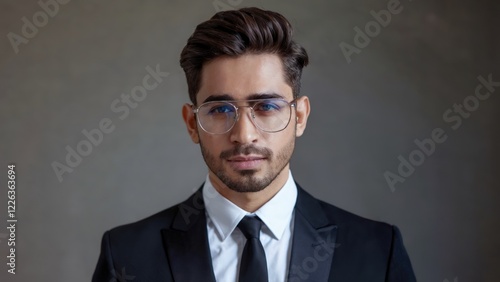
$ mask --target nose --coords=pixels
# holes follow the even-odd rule
[[[256,142],[258,138],[259,132],[255,125],[254,126],[251,109],[248,107],[240,107],[238,110],[239,113],[238,118],[230,132],[230,141],[234,143],[246,144],[250,144]]]

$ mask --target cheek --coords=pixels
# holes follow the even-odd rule
[[[226,142],[224,138],[220,138],[223,136],[212,135],[202,134],[200,136],[201,144],[202,142],[203,146],[211,155],[218,156],[223,149]]]
[[[293,117],[292,116],[293,120],[291,120],[287,127],[283,132],[282,140],[283,139],[284,139],[288,141],[296,137],[296,124],[295,117]]]
[[[293,140],[295,139],[295,129],[289,126],[286,129],[280,132],[272,134],[267,140],[266,142],[271,149],[272,147],[274,151],[281,149],[286,146]]]

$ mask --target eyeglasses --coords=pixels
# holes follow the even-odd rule
[[[240,109],[248,106],[251,110],[251,120],[254,125],[261,130],[266,132],[273,133],[284,130],[288,125],[290,121],[292,112],[291,108],[296,106],[295,99],[290,102],[277,98],[265,99],[238,101],[212,101],[201,104],[198,108],[192,110],[197,114],[197,121],[201,128],[208,133],[213,134],[223,134],[229,132],[234,126],[240,115]],[[246,103],[247,105],[237,107],[234,103]]]

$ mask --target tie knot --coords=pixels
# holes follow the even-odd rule
[[[260,231],[262,226],[262,221],[256,216],[245,216],[240,222],[238,225],[239,228],[247,239],[254,238],[255,238],[259,239],[260,235]]]

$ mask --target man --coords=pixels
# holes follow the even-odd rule
[[[130,278],[136,281],[354,281],[380,281],[403,282],[416,280],[399,231],[396,227],[362,218],[314,198],[295,183],[289,168],[289,161],[293,152],[295,139],[304,133],[310,111],[309,99],[305,96],[299,96],[302,68],[308,64],[307,51],[292,40],[291,24],[280,14],[255,8],[245,8],[237,11],[221,12],[198,26],[182,51],[180,62],[186,75],[191,103],[183,106],[182,113],[189,134],[193,142],[199,144],[208,169],[206,181],[197,192],[184,202],[138,222],[116,228],[104,233],[100,256],[92,281],[106,281]]]

